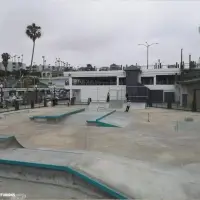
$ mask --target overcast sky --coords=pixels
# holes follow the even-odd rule
[[[33,22],[42,27],[42,38],[36,41],[36,45],[34,61],[39,64],[42,63],[42,55],[46,56],[47,63],[54,64],[56,56],[75,66],[90,63],[97,66],[107,66],[112,63],[121,64],[146,64],[146,49],[142,46],[138,46],[138,43],[143,43],[146,41],[150,43],[155,42],[160,43],[150,48],[150,65],[159,59],[166,64],[171,64],[180,61],[180,49],[184,48],[184,60],[188,62],[188,55],[192,53],[192,59],[197,60],[200,55],[200,35],[197,28],[200,24],[200,1],[166,1],[162,0],[158,1],[110,0],[0,0],[1,9],[0,14],[0,53],[7,52],[13,55],[19,55],[24,54],[24,61],[29,65],[32,48],[32,42],[25,34],[25,27]]]

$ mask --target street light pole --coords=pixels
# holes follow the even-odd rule
[[[54,86],[54,100],[55,98],[55,84]]]
[[[147,70],[149,66],[149,48],[150,46],[159,44],[160,43],[156,43],[148,44],[146,41],[145,44],[138,44],[140,47],[141,45],[146,47],[147,49]]]
[[[37,103],[38,96],[37,93],[37,85],[35,85],[36,98],[35,103]]]
[[[147,46],[147,68],[148,70],[149,62],[149,46]]]

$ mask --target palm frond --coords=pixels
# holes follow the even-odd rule
[[[40,38],[41,36],[41,32],[39,31],[35,34],[36,38]]]
[[[34,41],[39,38],[41,37],[41,27],[40,26],[36,26],[35,22],[34,24],[33,22],[32,25],[28,25],[26,29],[26,35]]]

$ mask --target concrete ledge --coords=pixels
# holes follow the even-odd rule
[[[86,121],[88,125],[93,126],[108,127],[117,127],[120,128],[118,126],[107,123],[101,122],[101,120],[110,115],[114,113],[115,111],[116,113],[116,110],[112,110],[114,111],[109,112],[106,114],[96,119],[92,120],[88,120]]]
[[[85,108],[81,109],[80,109],[68,112],[63,114],[57,115],[48,115],[44,116],[46,115],[42,115],[34,116],[30,117],[31,120],[39,119],[54,120],[60,120],[68,116],[79,113],[85,111]]]
[[[104,118],[114,113],[115,112],[117,111],[115,110],[112,111],[96,119],[96,121],[99,121]]]
[[[9,169],[9,167],[12,171],[15,166],[21,167],[25,167],[26,169],[30,168],[34,168],[31,170],[37,169],[46,170],[46,172],[49,170],[53,170],[59,172],[64,172],[70,174],[75,177],[82,180],[86,184],[88,184],[93,187],[93,189],[101,192],[104,196],[108,198],[119,199],[128,199],[128,197],[121,193],[96,180],[92,178],[81,172],[79,172],[75,170],[70,167],[66,166],[62,166],[46,164],[37,163],[27,162],[18,161],[12,160],[8,160],[0,159],[0,165],[4,165],[1,167],[0,168],[3,170]],[[39,178],[38,177],[34,180],[39,182]],[[61,180],[60,184],[63,183]],[[23,169],[22,172],[18,173],[19,174],[23,172]],[[42,174],[40,171],[40,175]],[[19,169],[16,170],[19,171]],[[14,177],[9,177],[12,178]],[[1,173],[1,169],[0,171]]]

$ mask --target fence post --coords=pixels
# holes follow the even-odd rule
[[[167,104],[167,108],[170,109],[172,108],[172,104],[171,101],[168,101]]]
[[[196,89],[194,89],[193,93],[193,97],[192,108],[192,112],[196,112],[197,111],[196,106]]]
[[[44,100],[44,107],[47,107],[47,101],[45,97]]]
[[[31,109],[34,109],[34,100],[31,100]]]

